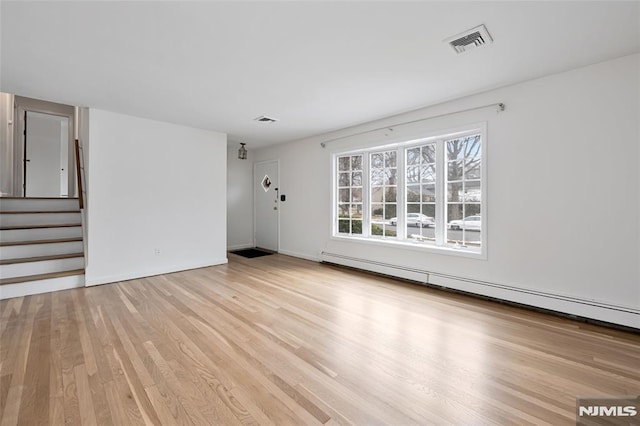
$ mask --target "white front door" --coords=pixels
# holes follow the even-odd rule
[[[69,118],[51,114],[27,111],[25,119],[25,141],[24,196],[29,197],[68,197],[68,175]]]
[[[256,247],[270,250],[278,252],[279,246],[279,164],[277,159],[271,161],[261,162],[254,164],[254,205],[255,243]]]

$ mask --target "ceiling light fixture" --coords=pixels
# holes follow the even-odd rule
[[[253,120],[255,121],[267,123],[274,123],[278,121],[278,119],[266,116],[263,115],[256,118]]]
[[[238,151],[238,159],[242,160],[246,160],[247,158],[247,150],[245,147],[246,144],[244,143],[240,143],[241,146]]]

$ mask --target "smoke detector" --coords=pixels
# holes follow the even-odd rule
[[[256,121],[266,123],[273,123],[278,121],[278,119],[266,116],[261,116],[254,119],[254,121]]]
[[[483,46],[487,44],[491,44],[493,40],[484,25],[481,25],[444,40],[446,42],[459,54],[472,49]]]

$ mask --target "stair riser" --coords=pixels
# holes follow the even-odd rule
[[[0,210],[5,211],[50,211],[54,210],[58,211],[63,210],[77,210],[79,207],[79,203],[77,199],[14,199],[0,198]]]
[[[81,240],[76,242],[52,243],[12,246],[0,247],[0,259],[11,259],[46,256],[66,254],[79,253],[84,251],[83,243]]]
[[[80,223],[81,221],[80,212],[76,213],[46,213],[20,214],[0,214],[0,226],[35,225],[49,225],[73,223]]]
[[[0,300],[11,298],[43,293],[66,289],[83,287],[85,282],[85,275],[75,275],[73,276],[63,277],[15,284],[11,284],[0,286]]]
[[[31,262],[3,265],[0,269],[0,279],[19,277],[72,270],[84,268],[84,257],[76,257],[78,258],[59,259],[35,262]]]
[[[82,237],[82,228],[79,226],[75,227],[43,228],[12,230],[0,230],[0,241],[5,242],[28,241],[69,238]]]

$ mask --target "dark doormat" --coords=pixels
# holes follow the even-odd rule
[[[272,252],[260,250],[261,249],[249,248],[251,249],[246,249],[234,251],[230,252],[232,253],[247,258],[254,258],[273,254]]]

